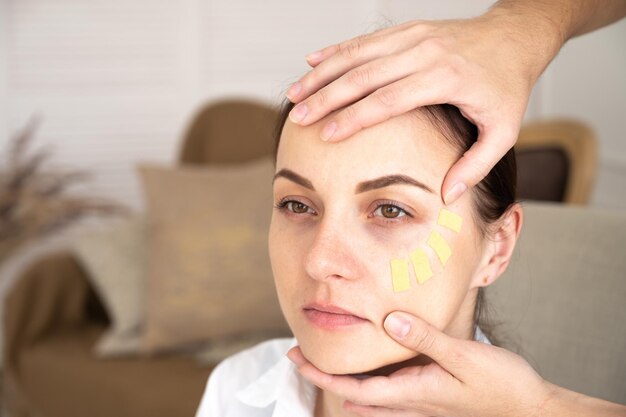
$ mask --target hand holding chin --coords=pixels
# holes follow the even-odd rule
[[[449,416],[527,416],[538,415],[542,407],[555,393],[556,387],[543,380],[523,358],[502,348],[474,341],[457,339],[447,335],[420,319],[405,313],[392,313],[385,319],[385,327],[391,337],[404,346],[429,357],[435,361],[427,365],[405,367],[386,376],[361,377],[350,375],[333,375],[322,372],[304,357],[299,347],[292,348],[288,354],[302,376],[323,390],[331,392],[345,399],[344,408],[363,416]]]

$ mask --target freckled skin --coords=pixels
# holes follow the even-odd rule
[[[315,192],[284,178],[277,178],[274,184],[274,201],[292,197],[312,210],[302,213],[302,205],[294,206],[298,212],[274,209],[269,236],[270,257],[281,308],[305,356],[322,371],[337,374],[366,372],[414,358],[415,353],[404,348],[388,337],[383,327],[383,320],[391,311],[400,310],[417,315],[451,335],[470,339],[477,288],[484,284],[477,271],[483,256],[483,241],[473,220],[470,191],[448,208],[463,218],[463,230],[458,233],[437,225],[437,218],[443,205],[439,192],[445,174],[458,157],[456,152],[426,120],[413,114],[405,114],[359,132],[353,138],[337,143],[319,141],[319,131],[327,119],[307,127],[298,126],[287,121],[281,137],[276,170],[289,169],[311,181]],[[418,285],[411,270],[411,289],[401,292],[393,292],[389,260],[404,258],[419,246],[429,255],[434,275],[424,283]],[[334,304],[367,319],[368,323],[335,330],[321,329],[312,325],[303,312],[303,305],[315,301]],[[428,185],[437,194],[431,194],[411,185],[396,185],[355,195],[356,185],[360,182],[391,174],[408,175]],[[426,242],[434,228],[444,237],[452,249],[452,255],[444,268]],[[387,219],[376,207],[382,202],[397,204],[410,215]],[[397,213],[386,208],[387,215]]]

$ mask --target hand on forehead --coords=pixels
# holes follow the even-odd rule
[[[315,187],[315,179],[320,184],[330,181],[357,182],[391,174],[400,174],[407,175],[428,186],[434,196],[439,196],[439,191],[446,172],[456,159],[458,152],[444,139],[442,134],[419,112],[415,111],[395,117],[377,125],[363,129],[347,140],[336,143],[319,141],[319,132],[326,118],[307,127],[296,125],[287,119],[282,132],[277,157],[277,170],[289,168],[311,179]]]

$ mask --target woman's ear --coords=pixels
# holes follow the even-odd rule
[[[499,220],[490,226],[490,231],[485,239],[485,248],[482,260],[471,283],[471,288],[488,286],[498,279],[508,266],[521,230],[524,215],[522,206],[518,203],[514,203],[507,210]]]

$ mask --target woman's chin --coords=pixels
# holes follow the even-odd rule
[[[369,351],[357,349],[353,349],[344,352],[336,349],[321,349],[317,346],[310,349],[300,346],[305,357],[318,369],[328,374],[340,375],[353,374],[362,374],[375,373],[382,368],[388,367],[410,360],[416,356],[415,352],[409,350],[399,346],[391,351],[377,351],[373,349]]]

